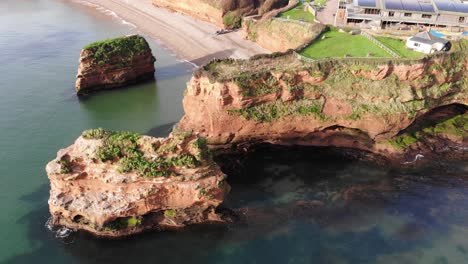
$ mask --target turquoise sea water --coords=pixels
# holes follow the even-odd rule
[[[242,215],[241,223],[225,226],[195,226],[176,232],[155,232],[120,240],[104,240],[77,233],[61,240],[44,226],[49,216],[47,204],[49,185],[44,169],[46,163],[55,157],[57,150],[71,144],[84,129],[99,127],[163,135],[183,114],[181,102],[185,85],[191,76],[192,66],[179,61],[155,43],[151,43],[157,62],[156,81],[119,90],[104,92],[80,100],[75,96],[73,88],[81,46],[93,41],[135,32],[135,29],[110,15],[71,1],[51,0],[1,0],[0,8],[0,263],[297,263],[468,263],[468,168],[465,163],[448,164],[440,170],[395,171],[314,149],[261,149],[247,157],[244,170],[229,179],[233,188],[226,204]]]

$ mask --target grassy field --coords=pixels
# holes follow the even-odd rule
[[[339,57],[343,57],[347,54],[353,57],[367,57],[368,54],[372,54],[372,57],[390,57],[390,54],[389,54],[363,36],[359,35],[352,35],[335,31],[331,31],[324,33],[325,39],[321,39],[313,43],[302,51],[301,54],[307,57],[314,58]]]
[[[328,0],[315,0],[314,3],[322,6],[323,8],[326,4],[326,1]],[[308,2],[310,1],[306,1],[304,2]]]
[[[407,58],[416,58],[424,56],[422,53],[414,51],[411,50],[406,48],[405,41],[403,40],[393,38],[385,37],[376,37],[377,41],[378,40],[383,44],[398,54],[402,57]]]
[[[302,5],[298,5],[298,6],[292,9],[287,11],[280,14],[279,17],[284,18],[288,18],[294,20],[298,20],[306,22],[314,22],[315,20],[315,18],[313,14],[309,12],[304,11],[304,6]]]

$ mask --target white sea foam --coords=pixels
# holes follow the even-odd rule
[[[68,238],[74,231],[75,230],[66,227],[63,227],[59,228],[56,232],[56,238],[65,239],[63,238]]]
[[[136,24],[135,26],[134,24],[122,19],[122,24],[132,26],[130,27],[137,28]]]
[[[45,224],[45,226],[48,230],[53,231],[53,225],[51,223],[52,217],[49,217]]]
[[[424,155],[420,154],[417,154],[413,160],[411,161],[404,162],[403,164],[410,164],[415,163],[415,162],[424,158]]]
[[[67,244],[73,243],[74,241],[73,237],[70,236],[77,230],[65,227],[58,227],[58,228],[51,223],[52,221],[52,217],[51,217],[46,221],[45,226],[48,230],[54,233],[56,238],[60,239],[63,242]]]
[[[133,28],[137,28],[136,25],[133,24],[125,20],[118,15],[118,14],[111,10],[105,8],[96,4],[83,0],[76,0],[75,2],[79,3],[83,5],[95,8],[99,12],[112,17],[116,19],[121,21],[122,24],[130,26]]]
[[[86,6],[91,7],[104,14],[110,16],[115,19],[120,20],[121,23],[134,29],[135,30],[137,30],[137,26],[134,24],[125,20],[116,13],[113,11],[105,8],[99,5],[89,2],[85,0],[73,0],[73,1]],[[159,46],[168,51],[169,51],[171,56],[177,58],[178,56],[174,52],[174,50],[166,46],[158,39],[152,38]],[[194,67],[199,69],[199,66],[189,61],[185,60],[179,60],[179,61],[188,63]]]
[[[180,61],[188,63],[194,67],[197,68],[201,67],[192,62],[187,60],[178,60]]]

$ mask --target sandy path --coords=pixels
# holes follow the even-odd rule
[[[159,40],[162,44],[175,51],[180,58],[187,60],[197,65],[202,65],[215,58],[247,58],[253,55],[261,53],[267,53],[269,52],[256,44],[243,38],[240,32],[235,32],[218,36],[213,35],[219,28],[209,23],[153,6],[150,0],[87,0],[88,2],[96,4],[113,11],[122,18],[136,26],[140,31],[153,38]]]
[[[324,24],[334,25],[334,23],[335,17],[334,17],[339,5],[339,0],[328,0],[326,4],[325,8],[317,13],[317,20],[318,20]]]

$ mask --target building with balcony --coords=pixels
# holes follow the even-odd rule
[[[345,14],[344,18],[347,25],[371,25],[380,28],[386,28],[398,25],[418,25],[448,28],[457,31],[464,31],[468,30],[468,2],[459,0],[340,0],[340,9],[345,9]]]

